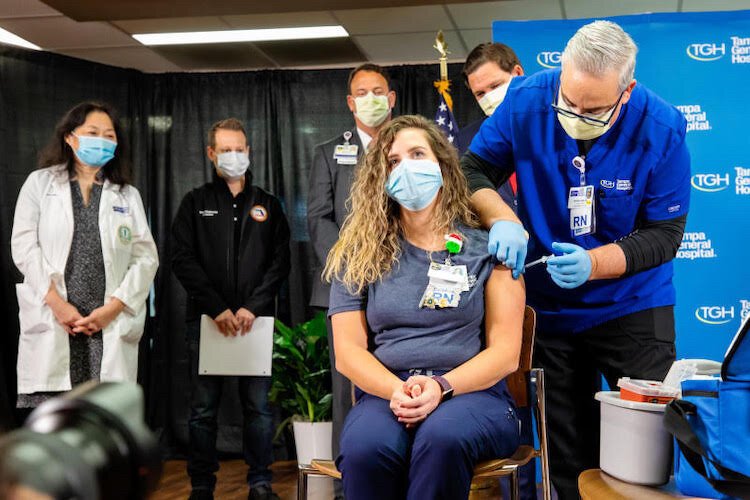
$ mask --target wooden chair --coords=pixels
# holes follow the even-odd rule
[[[472,486],[485,482],[489,478],[497,478],[510,475],[511,485],[511,498],[520,499],[519,468],[539,457],[541,462],[543,499],[551,500],[551,490],[549,474],[544,378],[543,369],[531,368],[536,324],[536,313],[531,307],[526,306],[524,315],[522,347],[518,369],[506,378],[509,390],[519,408],[532,406],[536,418],[535,425],[535,433],[540,444],[538,448],[521,444],[511,457],[494,459],[482,462],[475,466]],[[309,464],[298,464],[298,500],[307,500],[308,477],[328,477],[340,480],[341,474],[332,460],[314,460]]]

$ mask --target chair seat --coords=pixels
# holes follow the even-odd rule
[[[336,479],[341,479],[341,472],[337,468],[335,462],[332,460],[321,460],[315,459],[311,461],[310,466],[318,472],[320,473]]]
[[[511,457],[503,459],[498,459],[481,462],[474,468],[474,478],[477,479],[485,477],[490,477],[494,475],[502,475],[503,470],[510,466],[523,466],[536,456],[534,448],[526,445],[521,445]],[[337,468],[334,460],[321,460],[315,459],[309,465],[319,473],[338,479],[341,479],[341,473]]]
[[[532,446],[525,445],[521,445],[511,457],[502,459],[495,459],[481,462],[474,467],[474,478],[491,477],[497,475],[505,475],[500,473],[510,466],[521,467],[537,456],[537,454]]]

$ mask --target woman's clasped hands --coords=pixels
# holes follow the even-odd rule
[[[439,383],[430,377],[422,375],[413,375],[406,380],[393,392],[390,402],[390,408],[399,421],[405,424],[407,428],[413,428],[426,419],[428,415],[434,411],[441,402],[442,394],[442,389]]]

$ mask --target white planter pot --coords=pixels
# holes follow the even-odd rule
[[[332,459],[332,422],[293,422],[293,427],[298,463],[308,464],[314,459]],[[316,500],[330,500],[334,497],[333,483],[332,479],[326,478],[310,477],[308,481],[308,498]]]

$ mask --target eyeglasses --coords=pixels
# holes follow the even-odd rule
[[[570,118],[577,118],[583,121],[583,122],[594,126],[603,127],[607,126],[611,119],[624,94],[625,90],[622,91],[618,99],[612,107],[608,117],[604,120],[576,113],[567,109],[558,106],[558,101],[560,94],[560,83],[558,82],[557,88],[555,94],[555,102],[550,105],[557,113]]]

